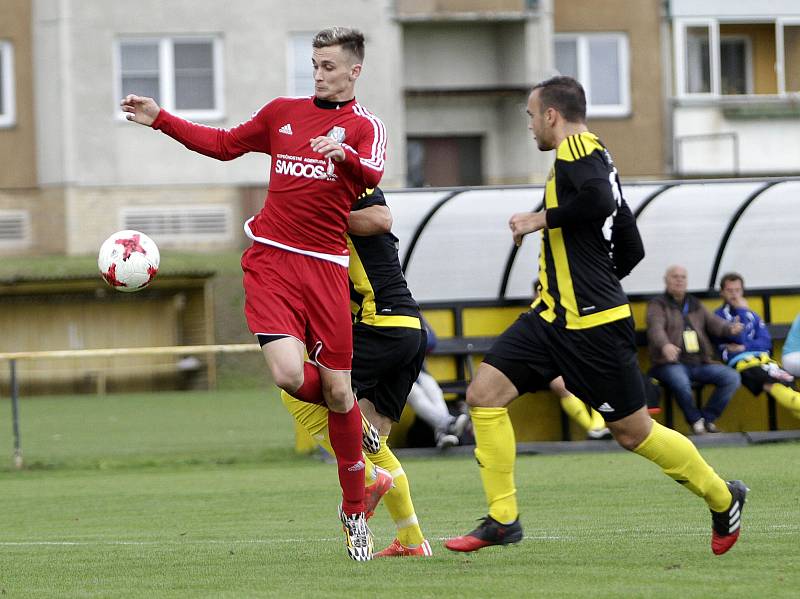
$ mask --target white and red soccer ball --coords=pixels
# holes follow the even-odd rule
[[[140,232],[132,230],[123,230],[115,233],[105,240],[100,249],[98,259],[98,266],[104,280],[111,286],[117,290],[125,292],[136,292],[148,286],[158,272],[160,257],[158,248],[151,238]]]

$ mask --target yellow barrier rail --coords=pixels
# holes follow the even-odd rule
[[[120,348],[73,350],[61,350],[0,353],[0,360],[17,360],[38,359],[108,357],[143,355],[176,355],[214,353],[240,353],[262,351],[258,344],[222,344],[220,345],[170,346],[158,347]]]

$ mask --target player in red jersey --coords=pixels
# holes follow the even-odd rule
[[[302,401],[328,404],[330,440],[336,454],[343,500],[340,512],[350,557],[361,562],[372,558],[372,539],[364,517],[364,465],[361,458],[362,418],[351,387],[352,338],[348,283],[348,251],[345,238],[351,204],[368,188],[376,187],[383,173],[387,138],[383,123],[356,101],[354,91],[364,56],[364,37],[358,30],[336,27],[321,31],[314,37],[312,59],[316,95],[308,98],[276,98],[257,111],[250,120],[228,130],[199,125],[169,114],[152,99],[129,94],[120,102],[127,119],[162,131],[192,150],[220,160],[230,160],[251,151],[272,155],[268,194],[261,212],[244,224],[245,233],[255,243],[243,254],[245,312],[249,327],[261,344],[272,380],[279,387]]]

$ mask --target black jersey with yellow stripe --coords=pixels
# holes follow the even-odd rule
[[[398,253],[398,239],[390,232],[371,236],[348,235],[347,241],[350,254],[349,269],[351,308],[355,322],[359,322],[370,326],[420,328],[419,308],[408,287],[401,268]],[[353,211],[376,205],[386,205],[385,197],[379,188],[369,189],[357,199],[352,208]]]
[[[586,329],[632,316],[630,306],[616,274],[612,251],[612,231],[615,215],[624,203],[616,169],[609,153],[597,136],[588,131],[565,138],[557,149],[556,160],[547,178],[544,201],[548,226],[543,230],[539,263],[539,294],[532,306],[541,317],[552,324],[570,329]]]

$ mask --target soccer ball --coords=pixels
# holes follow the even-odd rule
[[[132,230],[123,230],[115,233],[105,240],[100,249],[98,259],[98,266],[104,280],[111,286],[117,290],[125,292],[133,292],[141,290],[151,282],[158,271],[160,256],[158,248],[151,238],[140,232]]]

